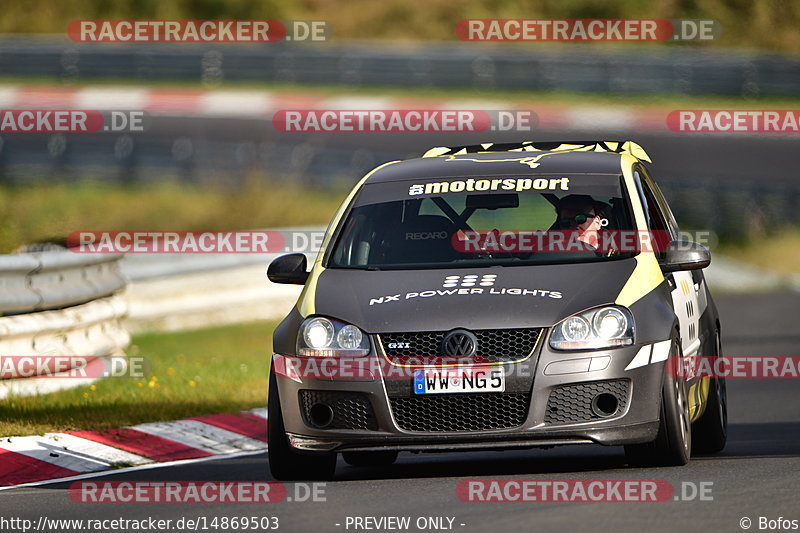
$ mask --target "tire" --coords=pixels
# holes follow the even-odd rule
[[[725,448],[727,437],[727,403],[726,382],[723,377],[712,377],[710,385],[706,409],[701,418],[692,424],[692,435],[693,453],[702,454],[711,454],[719,452]],[[720,355],[721,351],[720,337],[718,332],[716,335],[715,356]]]
[[[659,466],[681,466],[687,464],[690,460],[692,448],[692,433],[688,407],[688,387],[685,379],[671,375],[669,361],[665,367],[662,388],[659,427],[656,439],[652,442],[625,446],[625,452],[628,463],[632,466],[646,467]],[[679,342],[674,339],[669,358],[681,357]]]
[[[373,467],[388,466],[394,463],[398,456],[398,451],[373,451],[371,452],[343,452],[342,456],[345,462],[353,466],[360,467]]]
[[[285,430],[277,387],[277,382],[274,372],[270,369],[270,375],[268,399],[268,455],[270,471],[274,479],[282,481],[328,481],[333,479],[335,471],[337,457],[337,453],[313,454],[304,454],[296,452],[290,445]]]

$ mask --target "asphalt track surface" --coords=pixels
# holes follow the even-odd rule
[[[797,139],[795,135],[745,134],[706,134],[674,133],[666,131],[643,131],[633,127],[619,127],[613,124],[603,127],[560,129],[541,128],[528,132],[432,133],[278,133],[269,120],[237,119],[216,119],[212,121],[202,118],[162,117],[153,121],[153,127],[147,132],[150,139],[171,139],[189,134],[195,138],[209,140],[306,143],[319,149],[341,149],[347,151],[365,149],[402,158],[418,157],[431,147],[444,145],[455,146],[485,142],[516,142],[522,140],[550,141],[617,140],[634,140],[646,149],[653,161],[654,177],[665,176],[698,180],[721,179],[727,182],[798,183],[798,174],[792,171],[800,164],[800,153],[797,149]]]
[[[271,120],[265,119],[155,116],[150,119],[151,126],[144,135],[148,141],[172,140],[181,137],[214,141],[263,143],[272,141],[297,144],[306,143],[319,149],[336,148],[351,151],[361,148],[380,153],[393,153],[400,157],[418,157],[431,147],[444,145],[455,146],[491,141],[500,142],[514,142],[522,140],[553,141],[560,140],[575,141],[599,139],[618,140],[632,139],[644,147],[653,160],[653,167],[661,174],[675,177],[690,176],[694,179],[719,178],[735,181],[753,181],[796,182],[798,174],[791,172],[800,162],[796,135],[748,134],[709,134],[675,133],[664,131],[648,131],[612,124],[596,127],[562,129],[541,127],[529,132],[433,133],[416,132],[402,133],[287,133],[276,131]],[[100,138],[116,139],[116,134],[98,134]],[[75,141],[81,141],[81,136],[75,135]]]
[[[419,517],[453,517],[453,531],[473,532],[566,531],[742,531],[740,519],[751,518],[751,530],[759,531],[759,517],[800,520],[800,502],[796,488],[800,473],[800,398],[797,379],[729,379],[729,442],[723,454],[694,458],[688,467],[637,469],[627,467],[621,447],[575,446],[543,450],[412,455],[405,452],[394,466],[374,470],[352,467],[339,460],[336,480],[325,485],[325,502],[284,502],[264,505],[230,504],[78,504],[69,499],[69,482],[0,492],[0,516],[37,520],[42,515],[52,518],[141,519],[149,517],[169,519],[224,516],[278,516],[281,531],[357,531],[346,527],[347,517],[410,516],[410,531],[418,531],[414,521]],[[469,503],[460,501],[455,494],[457,482],[470,479],[579,480],[647,479],[668,481],[681,492],[684,483],[712,482],[711,500],[650,503]],[[791,293],[716,297],[721,315],[724,353],[731,355],[800,355],[800,329],[797,324],[800,295]],[[114,474],[97,480],[153,481],[270,480],[266,455],[261,455]],[[295,484],[287,484],[289,497],[298,489]]]
[[[487,141],[512,142],[523,140],[553,141],[560,140],[574,141],[600,139],[617,140],[633,139],[645,148],[653,161],[654,176],[700,180],[715,179],[730,182],[798,183],[798,174],[792,170],[800,166],[800,152],[796,148],[797,138],[791,135],[703,134],[674,133],[663,131],[642,131],[632,127],[605,126],[600,128],[539,129],[529,132],[433,133],[284,133],[276,131],[270,120],[258,119],[220,118],[154,117],[146,136],[149,141],[167,140],[189,136],[195,139],[214,141],[265,143],[276,142],[306,143],[319,149],[337,149],[349,152],[362,149],[401,158],[418,157],[432,146],[474,144]]]
[[[612,124],[605,126],[568,129],[536,129],[530,132],[431,133],[285,133],[277,131],[270,120],[262,117],[248,118],[154,116],[149,119],[147,131],[132,136],[142,159],[167,165],[175,165],[170,153],[176,139],[190,139],[202,158],[196,164],[215,168],[217,177],[226,175],[239,166],[236,148],[276,145],[283,160],[293,146],[302,144],[321,152],[344,154],[349,158],[358,150],[372,154],[364,171],[390,159],[418,157],[430,147],[445,145],[456,146],[491,141],[500,142],[608,139],[613,140],[633,139],[645,148],[653,159],[653,177],[672,180],[715,181],[725,184],[752,184],[756,189],[778,185],[800,185],[796,169],[800,164],[796,135],[764,134],[693,134],[639,129]],[[114,146],[120,135],[113,133],[99,133],[95,135],[67,134],[69,149],[63,163],[95,165],[117,165]],[[47,151],[49,134],[26,133],[6,136],[2,164],[12,167],[21,162],[43,164],[51,159]],[[142,171],[141,179],[157,179],[162,170]],[[272,163],[265,170],[272,171]]]

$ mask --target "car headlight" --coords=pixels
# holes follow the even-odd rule
[[[368,355],[370,350],[369,339],[358,327],[322,317],[314,317],[306,320],[301,324],[297,340],[297,353],[302,356],[335,357],[345,356],[358,357]]]
[[[559,323],[554,327],[550,337],[550,347],[559,350],[571,350],[598,349],[630,345],[634,343],[633,319],[631,313],[626,308],[617,306],[607,306],[586,311],[569,317]]]

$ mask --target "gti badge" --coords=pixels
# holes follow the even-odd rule
[[[411,343],[409,342],[391,342],[386,344],[389,349],[410,349],[411,347]]]

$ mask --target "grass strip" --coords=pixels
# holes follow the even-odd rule
[[[46,241],[61,242],[73,231],[227,231],[260,228],[327,224],[344,197],[345,193],[316,190],[288,183],[274,183],[252,179],[240,189],[233,190],[165,182],[148,185],[123,185],[85,180],[72,183],[39,183],[34,186],[0,186],[0,253],[10,253],[21,245]]]
[[[145,357],[149,364],[148,375],[142,378],[108,378],[89,385],[41,396],[9,397],[0,401],[0,436],[34,435],[57,431],[106,429],[157,421],[166,421],[205,414],[233,412],[265,406],[267,402],[268,368],[272,333],[277,323],[261,321],[252,323],[178,332],[164,332],[140,334],[134,337],[127,355]]]

